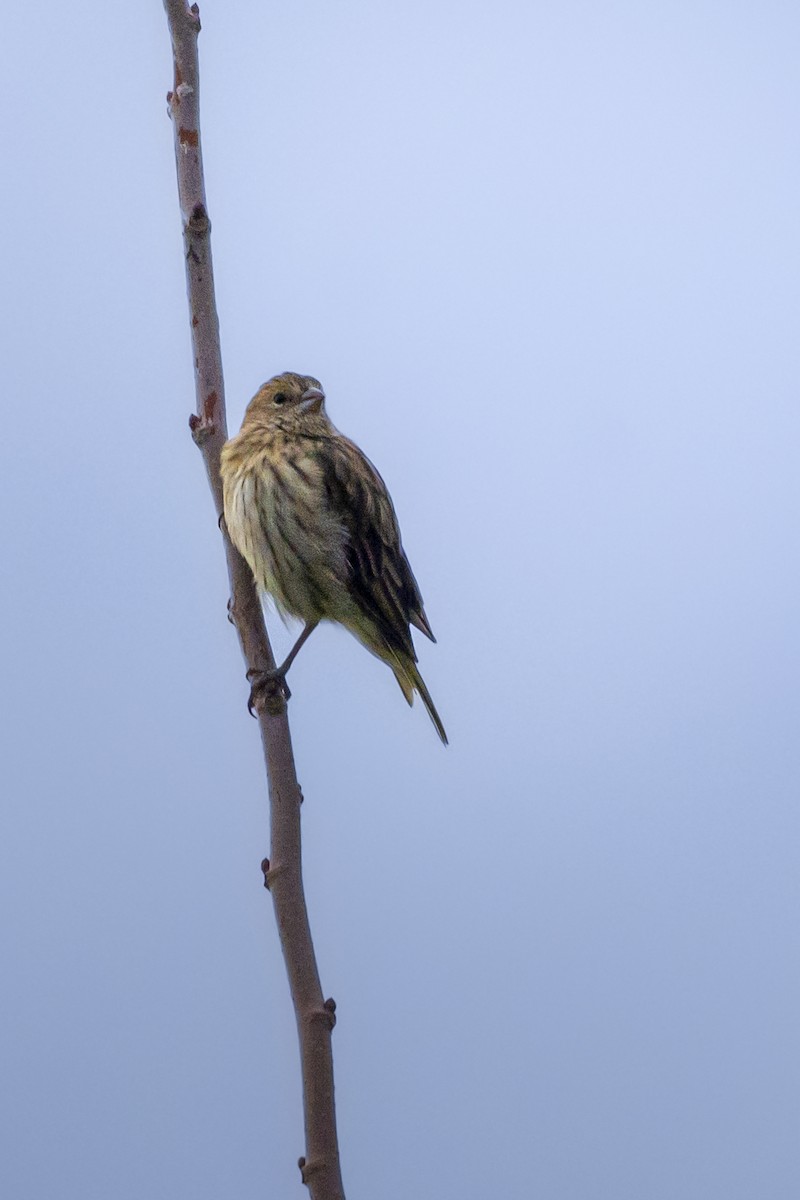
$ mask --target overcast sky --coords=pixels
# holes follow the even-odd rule
[[[339,1005],[333,1052],[347,1197],[387,1200],[794,1200],[800,1189],[798,515],[800,252],[799,9],[789,2],[712,0],[272,3],[203,1],[201,119],[231,429],[262,381],[285,368],[320,378],[333,422],[362,446],[388,482],[438,645],[420,641],[420,667],[451,737],[445,751],[419,703],[409,711],[390,672],[339,628],[319,629],[293,666],[290,714],[302,787],[307,895],[325,992]],[[0,831],[2,1192],[15,1200],[158,1200],[304,1196],[295,1162],[303,1150],[296,1034],[271,907],[259,870],[269,831],[263,764],[235,635],[225,618],[226,576],[215,514],[187,422],[194,398],[171,129],[165,108],[172,60],[162,4],[75,3],[6,6],[0,55],[5,403],[2,748],[6,794]],[[278,654],[294,636],[270,617]]]

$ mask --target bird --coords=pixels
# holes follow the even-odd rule
[[[268,380],[249,402],[239,433],[224,444],[221,455],[224,521],[233,544],[250,567],[258,591],[271,597],[281,615],[299,618],[305,626],[283,665],[273,671],[257,673],[263,682],[282,682],[299,649],[322,620],[342,624],[371,652],[391,668],[409,706],[418,692],[443,744],[448,745],[445,729],[417,666],[417,657],[411,636],[410,625],[435,642],[416,581],[403,548],[396,513],[386,485],[375,467],[356,445],[336,429],[326,413],[324,388],[315,377],[286,371]]]

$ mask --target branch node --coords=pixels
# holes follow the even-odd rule
[[[261,868],[264,879],[264,885],[265,889],[270,890],[277,877],[282,873],[283,869],[280,865],[272,867],[268,858],[264,858],[261,864]]]
[[[325,1167],[325,1160],[319,1158],[309,1161],[301,1156],[298,1160],[298,1166],[300,1170],[302,1182],[308,1186],[311,1176],[322,1171]]]
[[[334,1029],[336,1022],[336,1003],[333,998],[329,998],[324,1001],[323,1007],[324,1013],[324,1018],[330,1030]]]
[[[216,427],[214,422],[209,420],[194,413],[192,413],[189,418],[188,422],[192,437],[195,443],[198,447],[202,447],[208,439],[215,431]]]
[[[282,716],[286,708],[286,699],[278,692],[267,693],[260,691],[257,697],[248,699],[248,712],[256,720],[263,712],[272,717]]]
[[[273,670],[265,670],[250,668],[246,673],[246,678],[251,684],[251,690],[248,702],[248,710],[253,717],[264,712],[271,716],[278,716],[285,712],[287,701],[292,697],[283,675]]]
[[[197,202],[194,206],[187,222],[187,230],[195,235],[204,237],[210,234],[211,225],[206,208],[202,202]],[[185,131],[181,128],[181,135],[186,134],[188,139],[189,131]],[[185,139],[181,136],[181,142]],[[197,136],[195,131],[194,136]]]
[[[203,410],[202,415],[192,413],[189,418],[189,426],[195,443],[200,447],[217,431],[220,408],[219,394],[215,389],[205,394],[202,406]]]

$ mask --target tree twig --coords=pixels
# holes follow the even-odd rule
[[[231,590],[230,617],[236,627],[247,669],[262,670],[276,666],[250,570],[231,544],[222,521],[222,486],[219,472],[220,452],[227,436],[223,378],[200,141],[197,39],[200,28],[199,9],[183,0],[164,0],[173,47],[175,85],[167,97],[173,124],[194,358],[197,409],[190,419],[191,434],[202,453],[222,531]],[[311,937],[302,881],[300,807],[302,797],[297,780],[285,700],[276,695],[258,715],[268,774],[271,818],[271,861],[262,863],[265,884],[271,891],[298,1027],[303,1085],[306,1155],[298,1164],[313,1200],[344,1200],[335,1119],[331,1033],[336,1018],[333,1000],[324,1001]]]

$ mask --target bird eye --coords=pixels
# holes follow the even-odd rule
[[[287,402],[288,396],[284,393],[279,391],[273,398],[273,403],[276,405],[281,405]]]

